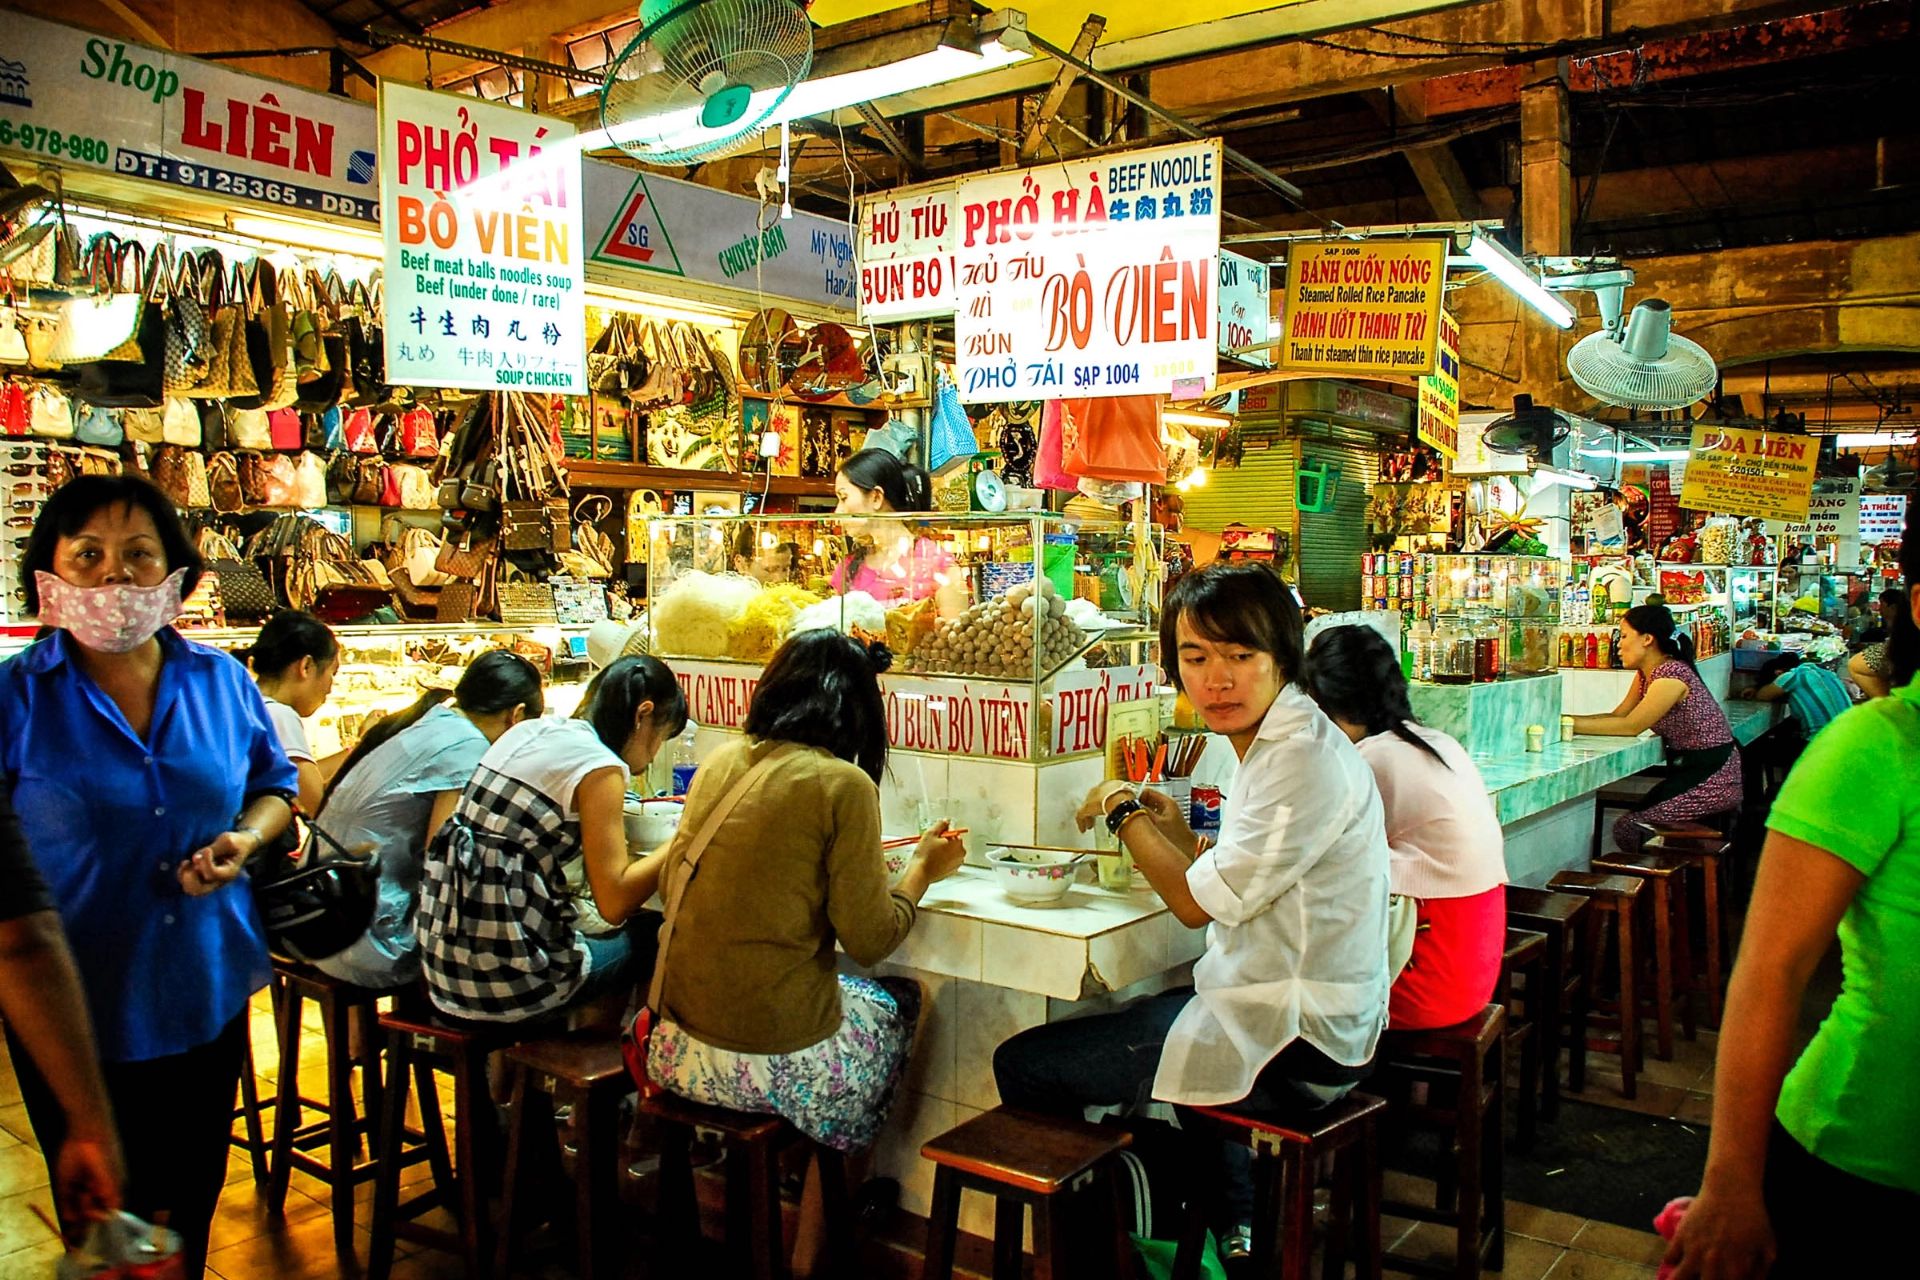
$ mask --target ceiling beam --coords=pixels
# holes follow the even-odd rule
[[[1036,155],[1078,74],[1073,66],[1063,63],[1050,87],[1042,98],[1035,116],[1019,146],[1019,160],[1029,163]],[[1070,51],[1075,58],[1083,62],[1091,58],[1095,47],[1106,26],[1106,19],[1099,15],[1089,15],[1078,34]]]
[[[1483,216],[1479,194],[1467,177],[1448,141],[1408,147],[1405,153],[1407,162],[1434,212],[1435,218],[1444,221],[1470,221]],[[1408,85],[1362,95],[1394,131],[1404,124],[1419,126],[1428,123],[1420,85]]]

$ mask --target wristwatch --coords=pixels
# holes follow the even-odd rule
[[[1107,814],[1106,823],[1109,832],[1117,838],[1126,822],[1135,816],[1147,812],[1146,808],[1136,799],[1128,798],[1113,807]]]

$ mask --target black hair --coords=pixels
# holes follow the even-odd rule
[[[271,678],[280,676],[302,659],[311,658],[317,667],[323,667],[339,654],[339,644],[332,630],[315,616],[302,610],[286,609],[275,613],[261,629],[252,645],[235,653],[256,675]]]
[[[1920,626],[1916,625],[1911,605],[1907,604],[1895,612],[1888,636],[1886,653],[1892,669],[1890,687],[1903,687],[1912,681],[1920,667]],[[1914,590],[1920,587],[1920,503],[1910,502],[1905,532],[1900,553],[1900,562],[1909,601]]]
[[[1300,673],[1303,651],[1303,615],[1290,586],[1275,568],[1260,561],[1218,561],[1180,576],[1165,601],[1160,622],[1161,659],[1173,687],[1182,689],[1176,625],[1184,615],[1192,632],[1210,641],[1242,645],[1272,656],[1284,680],[1293,681]]]
[[[1770,684],[1781,674],[1798,666],[1803,661],[1800,654],[1792,652],[1783,652],[1761,665],[1757,677],[1759,686]]]
[[[924,469],[884,449],[870,448],[853,453],[837,470],[862,491],[880,490],[890,509],[895,512],[918,512],[932,510],[932,489],[930,477]]]
[[[617,658],[593,677],[587,689],[575,717],[590,722],[604,745],[618,755],[633,734],[640,705],[649,702],[653,703],[652,723],[665,728],[667,738],[679,735],[689,719],[685,695],[675,675],[665,663],[649,655],[625,655]]]
[[[1367,736],[1390,732],[1447,765],[1445,759],[1435,747],[1408,726],[1419,723],[1410,706],[1408,684],[1392,645],[1372,626],[1348,625],[1327,628],[1317,636],[1305,661],[1304,682],[1318,705],[1331,717],[1363,726]]]
[[[827,628],[796,633],[781,647],[764,670],[755,689],[743,727],[745,734],[762,741],[785,741],[823,748],[860,768],[878,784],[887,764],[888,740],[885,706],[877,677],[891,666],[891,653],[884,644],[862,642]]]
[[[1908,594],[1897,588],[1888,588],[1881,593],[1877,602],[1883,607],[1897,610],[1908,607]]]
[[[185,531],[172,501],[150,482],[135,475],[80,475],[56,490],[46,502],[34,524],[20,563],[20,583],[27,615],[38,615],[40,605],[36,575],[40,571],[53,573],[56,545],[61,538],[76,536],[102,509],[117,506],[142,510],[151,517],[160,539],[168,574],[185,568],[182,596],[190,595],[204,574],[205,562]]]
[[[1694,644],[1691,636],[1687,631],[1678,628],[1672,612],[1663,604],[1648,603],[1629,609],[1623,616],[1623,621],[1635,631],[1647,637],[1663,655],[1683,662],[1690,668],[1694,667]]]
[[[506,650],[492,650],[476,658],[467,668],[453,690],[429,689],[409,707],[380,719],[365,732],[329,782],[324,795],[329,799],[341,782],[368,754],[419,722],[428,711],[452,698],[457,708],[473,716],[492,716],[524,706],[528,719],[544,715],[543,676],[530,660]]]

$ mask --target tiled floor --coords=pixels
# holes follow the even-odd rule
[[[300,1172],[292,1176],[285,1219],[271,1223],[245,1154],[235,1150],[213,1232],[208,1272],[219,1280],[330,1280],[343,1274],[335,1258],[326,1186]],[[1656,1235],[1509,1201],[1507,1211],[1505,1280],[1651,1280],[1663,1247]],[[27,1122],[10,1065],[0,1054],[0,1280],[35,1280],[51,1276],[62,1246],[32,1211],[31,1204],[51,1210],[45,1167]],[[1686,1119],[1685,1110],[1710,1104],[1713,1035],[1705,1031],[1698,1042],[1677,1042],[1673,1064],[1650,1063],[1634,1105],[1617,1098],[1617,1077],[1591,1070],[1585,1100]],[[1433,1225],[1386,1218],[1382,1240],[1389,1249],[1411,1254],[1451,1252],[1451,1239]],[[401,1244],[393,1280],[455,1280],[462,1272],[455,1258]],[[253,1012],[256,1065],[263,1097],[270,1097],[279,1073],[271,1021],[263,994]],[[324,1091],[318,1020],[310,1007],[302,1064],[303,1093]],[[355,1229],[358,1258],[367,1257],[371,1184],[358,1189]],[[1389,1174],[1388,1196],[1431,1199],[1431,1187],[1403,1175]],[[408,1170],[409,1182],[428,1176],[425,1165]],[[544,1280],[557,1280],[565,1274],[550,1268]]]
[[[1715,1079],[1714,1064],[1718,1033],[1702,1028],[1692,1042],[1675,1033],[1673,1059],[1663,1062],[1649,1053],[1637,1081],[1636,1099],[1622,1097],[1618,1059],[1589,1054],[1585,1092],[1567,1095],[1584,1101],[1705,1126],[1710,1124]]]

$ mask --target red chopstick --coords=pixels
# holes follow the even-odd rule
[[[904,847],[917,844],[921,836],[916,835],[895,838],[883,841],[882,846],[883,850]],[[968,834],[968,828],[949,829],[944,835],[951,837],[962,836]]]

